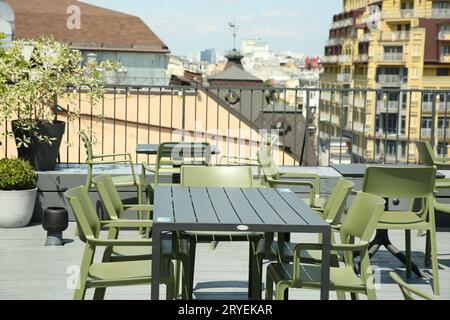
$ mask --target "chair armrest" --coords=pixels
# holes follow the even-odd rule
[[[127,211],[153,211],[153,205],[124,205],[124,210]]]
[[[124,159],[126,160],[120,160],[102,161],[88,161],[88,164],[96,165],[111,164],[118,164],[123,163],[132,164],[134,163],[130,160]]]
[[[110,240],[112,239],[104,240],[98,239],[91,237],[86,237],[86,240],[90,245],[97,246],[111,247],[116,246],[152,246],[153,243],[152,240]]]
[[[105,158],[120,157],[122,157],[121,156],[129,158],[131,160],[132,158],[130,153],[116,153],[112,154],[105,154],[95,155],[94,154],[93,159]]]
[[[281,185],[300,186],[305,186],[309,187],[314,190],[315,190],[315,184],[312,182],[307,181],[303,181],[285,180],[268,178],[268,182],[273,185]]]
[[[100,222],[102,227],[111,228],[128,228],[139,227],[143,228],[152,227],[154,221],[150,220],[112,220],[110,221],[102,221]]]
[[[156,169],[150,167],[150,165],[148,163],[144,162],[143,164],[142,162],[143,173],[145,173],[147,171],[153,173],[157,174],[156,173]]]

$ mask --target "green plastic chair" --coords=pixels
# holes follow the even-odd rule
[[[412,204],[416,199],[421,201],[422,207],[419,212],[415,212],[410,204],[410,210],[406,211],[388,211],[384,212],[378,223],[377,229],[388,230],[394,229],[399,230],[405,230],[406,254],[407,263],[406,264],[407,275],[410,276],[411,272],[411,230],[426,230],[429,237],[431,255],[433,274],[433,287],[435,294],[439,295],[439,279],[436,240],[435,212],[434,203],[434,191],[436,172],[436,167],[424,167],[420,168],[402,167],[388,167],[372,166],[367,168],[363,187],[363,191],[369,193],[374,194],[383,198],[391,198],[408,199]]]
[[[427,166],[436,166],[438,170],[450,170],[450,157],[438,157],[435,153],[431,144],[429,141],[422,141],[416,140],[418,141],[414,141],[418,151],[420,163]]]
[[[128,220],[100,221],[97,215],[94,207],[84,186],[80,186],[69,190],[64,193],[72,208],[78,223],[80,227],[79,234],[81,240],[86,243],[80,268],[80,272],[77,287],[74,294],[74,300],[85,300],[86,290],[90,288],[95,288],[94,299],[104,299],[105,293],[107,287],[128,286],[151,284],[152,279],[151,270],[151,260],[134,261],[104,262],[95,263],[94,258],[97,247],[104,247],[107,249],[113,247],[147,247],[152,245],[151,240],[131,240],[103,239],[99,238],[101,228],[108,228],[151,227],[151,221],[134,221]],[[161,269],[161,282],[167,285],[167,299],[174,299],[176,294],[173,263],[168,260],[163,264],[168,266]]]
[[[218,187],[241,188],[253,188],[253,175],[250,167],[222,167],[218,166],[214,167],[196,167],[183,166],[181,169],[181,185],[185,187]],[[258,272],[262,272],[262,265],[258,266],[256,264],[255,252],[258,241],[263,237],[263,234],[252,232],[185,232],[183,235],[188,237],[189,241],[190,257],[190,266],[189,270],[190,284],[188,295],[189,299],[192,299],[194,276],[195,263],[196,245],[199,242],[224,241],[249,241],[250,247],[249,264],[249,268],[251,295],[254,297],[258,295],[258,288],[253,288],[253,279],[260,277]]]
[[[338,291],[338,299],[345,299],[344,292],[350,292],[353,299],[357,299],[359,294],[365,294],[371,300],[376,300],[376,293],[372,281],[372,273],[368,250],[369,242],[375,230],[378,221],[384,210],[385,202],[382,198],[370,194],[359,192],[356,196],[349,210],[340,230],[341,244],[332,244],[331,251],[344,251],[344,267],[330,266],[330,290]],[[266,297],[267,301],[273,299],[274,283],[276,299],[281,301],[285,296],[285,291],[291,288],[321,289],[321,265],[302,263],[301,252],[305,250],[322,251],[322,244],[314,244],[298,244],[294,251],[294,260],[292,264],[280,262],[270,264],[267,269]],[[354,270],[353,253],[358,252],[361,258],[361,276],[357,275]],[[359,239],[359,243],[355,243],[355,239]]]
[[[346,207],[347,200],[355,185],[352,181],[341,178],[337,182],[331,193],[330,197],[327,200],[323,211],[317,211],[318,216],[319,215],[327,222],[331,225],[334,231],[339,231],[341,224],[341,219]],[[266,248],[267,244],[265,238],[258,243],[257,256],[258,254],[258,259],[265,259],[275,261],[277,260],[287,262],[293,262],[294,252],[296,245],[298,244],[286,242],[273,241],[270,247]],[[322,256],[320,252],[312,250],[304,250],[301,257],[303,262],[312,263],[321,263]]]
[[[140,210],[149,212],[153,210],[153,205],[124,205],[121,200],[120,196],[109,175],[103,175],[92,178],[93,182],[96,187],[99,194],[102,205],[110,220],[117,220],[122,218],[125,211],[130,210],[136,211]],[[163,245],[162,250],[163,258],[171,260],[177,260],[176,277],[176,288],[179,288],[179,279],[181,267],[178,263],[179,260],[185,270],[189,264],[188,246],[187,242],[182,240],[180,242],[169,240],[163,240]],[[110,261],[137,260],[148,260],[152,258],[152,247],[115,247],[106,249],[103,262],[109,258]],[[117,238],[119,229],[111,229],[108,238]],[[187,286],[186,277],[183,277],[183,287]],[[178,244],[172,249],[173,243]]]
[[[211,145],[206,142],[166,142],[159,145],[154,168],[145,162],[142,165],[141,183],[146,185],[146,174],[151,173],[154,175],[153,182],[147,185],[147,191],[149,202],[153,204],[153,193],[156,186],[166,185],[171,186],[171,185],[180,184],[171,182],[165,183],[161,182],[161,179],[165,176],[173,176],[180,173],[181,166],[188,165],[209,166],[211,163]]]
[[[92,141],[89,135],[84,131],[80,131],[79,134],[82,140],[86,150],[88,170],[85,186],[86,190],[88,190],[93,187],[92,183],[93,171],[94,166],[98,165],[115,164],[125,164],[130,166],[130,175],[116,176],[112,178],[113,182],[116,187],[136,187],[138,204],[142,204],[142,195],[143,189],[142,184],[135,172],[134,164],[130,153],[119,153],[109,154],[93,155]],[[144,218],[142,212],[138,212],[140,219]],[[144,229],[139,229],[142,234]],[[122,158],[118,160],[114,158]]]
[[[277,164],[273,158],[271,146],[262,146],[257,155],[258,161],[262,170],[263,175],[266,182],[270,187],[275,188],[282,186],[301,186],[309,188],[310,192],[310,196],[309,199],[303,199],[310,207],[323,209],[326,201],[320,197],[320,177],[318,174],[306,173],[281,173]],[[303,180],[298,179],[312,179],[314,182]]]
[[[426,300],[434,300],[436,299],[432,296],[427,294],[413,287],[402,280],[400,276],[396,273],[394,272],[390,272],[389,274],[392,279],[396,282],[402,292],[403,296],[404,296],[405,300],[417,300],[417,298],[420,298]]]

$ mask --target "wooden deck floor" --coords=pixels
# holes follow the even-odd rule
[[[68,243],[63,247],[44,247],[45,233],[40,225],[14,230],[0,229],[0,299],[72,299],[73,290],[67,286],[71,279],[70,271],[80,263],[84,244],[73,235],[75,226],[71,222],[69,230],[64,233]],[[195,298],[200,299],[234,299],[239,300],[246,299],[248,254],[248,243],[220,243],[216,251],[211,251],[208,244],[199,245],[197,251],[195,286]],[[395,270],[404,276],[404,267],[394,258],[385,251],[380,251],[372,260],[372,264],[376,270],[378,299],[392,300],[402,298],[398,289],[390,280],[388,274],[391,270]],[[438,237],[438,242],[440,269],[441,299],[450,299],[450,232],[439,232]],[[108,289],[106,299],[150,299],[150,287],[146,286]],[[290,298],[299,300],[318,299],[320,294],[316,291],[302,290],[291,290]],[[423,265],[423,250],[425,246],[424,238],[413,237],[414,260]],[[418,288],[431,293],[430,282],[413,276],[408,282],[414,283]],[[391,237],[394,243],[403,248],[404,239],[402,232],[392,232]],[[307,242],[314,241],[316,237],[312,235],[294,235],[293,240],[300,242]],[[129,231],[124,234],[125,238],[135,237],[137,233]],[[92,298],[90,293],[87,298]]]

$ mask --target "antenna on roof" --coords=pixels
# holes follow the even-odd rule
[[[233,34],[233,48],[236,49],[236,41],[237,33],[239,30],[240,26],[236,24],[235,20],[234,22],[229,22],[229,26]]]

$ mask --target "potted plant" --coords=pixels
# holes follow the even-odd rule
[[[0,159],[0,228],[18,228],[27,226],[30,222],[33,215],[37,193],[37,189],[35,185],[35,173],[33,167],[25,160],[15,158],[13,159]]]
[[[55,168],[60,146],[65,130],[65,123],[57,119],[58,110],[63,110],[58,104],[58,99],[65,100],[65,105],[69,105],[71,111],[68,115],[68,119],[75,119],[79,113],[78,93],[85,95],[93,104],[104,95],[104,89],[102,83],[103,72],[117,71],[120,66],[117,62],[105,61],[100,64],[91,59],[85,62],[81,52],[75,50],[69,45],[57,42],[52,38],[45,37],[35,40],[18,40],[11,42],[8,48],[4,50],[0,65],[0,121],[7,121],[12,123],[12,132],[5,133],[14,136],[18,151],[19,158],[28,160],[37,171],[47,171]]]

